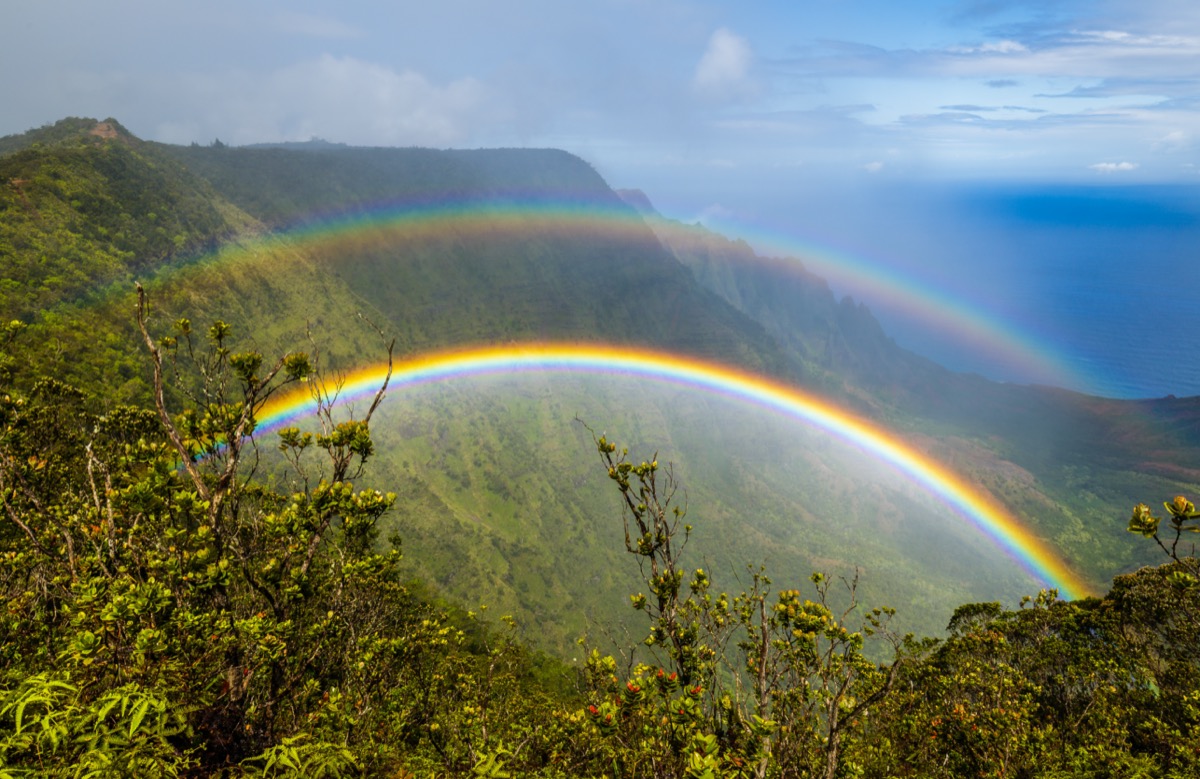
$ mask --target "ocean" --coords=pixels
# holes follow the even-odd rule
[[[1200,186],[1056,186],[949,184],[936,186],[883,186],[836,192],[776,193],[777,201],[756,213],[757,225],[770,224],[775,235],[792,235],[802,261],[805,247],[827,247],[825,267],[813,256],[810,269],[830,279],[834,292],[865,302],[897,343],[953,369],[1003,381],[1051,384],[1092,394],[1122,398],[1200,395]],[[858,275],[903,280],[910,292],[893,294],[836,272],[837,262],[855,263]],[[712,228],[736,237],[745,224],[715,220]],[[1000,342],[1018,345],[1005,354],[993,347]]]
[[[960,282],[977,273],[981,279],[994,279],[999,293],[991,294],[974,283],[980,301],[1055,355],[1078,390],[1121,398],[1200,395],[1200,192],[1194,187],[1057,187],[1033,189],[1006,188],[961,191],[950,208],[935,212],[961,220],[959,251],[936,258],[936,263],[961,263]],[[937,339],[913,332],[912,348],[938,359]],[[988,370],[950,351],[940,355],[949,367]]]

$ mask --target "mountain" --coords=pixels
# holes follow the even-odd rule
[[[575,340],[626,343],[650,341],[668,349],[735,363],[783,377],[795,372],[761,327],[703,288],[660,245],[653,232],[640,223],[581,242],[577,231],[556,229],[556,216],[540,217],[541,208],[563,202],[583,213],[629,211],[596,173],[581,160],[558,150],[331,149],[319,146],[300,152],[277,149],[194,147],[161,147],[164,151],[207,179],[223,196],[266,225],[279,229],[295,228],[316,214],[333,223],[312,229],[338,235],[309,242],[308,251],[358,295],[385,314],[406,350],[416,350],[497,340]],[[429,212],[427,223],[410,226],[396,215]],[[355,222],[355,214],[371,214],[366,224]]]
[[[198,323],[220,316],[264,352],[320,343],[323,366],[346,369],[383,359],[378,330],[396,339],[398,358],[471,345],[557,341],[642,346],[725,364],[801,387],[879,424],[983,487],[1096,583],[1150,560],[1122,528],[1132,503],[1195,490],[1200,439],[1198,399],[1121,402],[955,374],[895,345],[870,313],[869,302],[835,298],[825,282],[792,261],[756,257],[749,245],[659,217],[647,197],[615,192],[581,159],[557,150],[360,149],[321,143],[279,147],[171,146],[139,141],[115,122],[74,119],[0,142],[0,246],[6,269],[0,316],[27,323],[18,341],[26,363],[112,400],[146,400],[147,378],[130,315],[134,278],[149,287],[158,332],[183,315]],[[674,462],[695,524],[694,561],[727,576],[763,562],[792,580],[817,567],[850,577],[859,568],[866,601],[890,602],[914,630],[936,632],[963,600],[1014,600],[1034,585],[1005,557],[925,493],[840,442],[712,395],[624,378],[538,375],[395,389],[373,430],[380,446],[368,478],[402,497],[393,519],[411,569],[469,605],[482,601],[518,616],[533,639],[564,654],[582,630],[618,624],[625,596],[641,587],[623,544],[617,505],[577,417],[629,444],[634,454]]]
[[[332,284],[311,258],[284,241],[264,241],[268,228],[219,194],[210,184],[152,144],[136,139],[115,121],[71,119],[0,142],[0,148],[11,150],[0,158],[0,250],[6,272],[0,287],[0,309],[5,321],[17,320],[27,326],[19,341],[27,361],[41,372],[84,387],[102,382],[111,400],[144,401],[149,397],[145,369],[131,315],[134,280],[144,281],[155,294],[156,320],[169,323],[171,315],[235,319],[278,310],[305,311],[297,318],[269,316],[256,321],[252,332],[262,348],[275,349],[304,340],[306,322],[341,320],[345,312],[366,308],[342,285]],[[372,330],[351,317],[342,321],[336,335],[349,347],[365,336],[377,341]]]

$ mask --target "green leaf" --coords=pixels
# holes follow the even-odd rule
[[[119,696],[114,692],[107,697],[107,701],[99,710],[96,715],[96,721],[99,723],[106,719],[109,714],[118,703],[122,703],[128,700],[123,697]]]
[[[17,705],[15,716],[15,733],[18,734],[23,730],[23,719],[24,711],[27,705],[34,702],[49,703],[49,699],[35,696],[22,699]]]
[[[144,697],[134,708],[129,727],[129,737],[132,738],[144,719],[151,702],[150,698]]]

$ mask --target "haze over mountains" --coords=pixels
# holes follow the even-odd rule
[[[113,120],[73,119],[0,142],[0,248],[8,271],[0,297],[0,317],[27,322],[26,339],[38,369],[115,399],[145,399],[148,384],[130,319],[132,280],[147,282],[162,330],[178,316],[225,319],[268,352],[319,342],[326,365],[347,369],[383,358],[375,326],[397,341],[398,359],[437,350],[496,343],[575,342],[644,347],[716,362],[807,390],[880,425],[991,494],[1086,578],[1097,583],[1154,558],[1123,531],[1129,505],[1200,486],[1200,398],[1115,401],[1052,388],[1002,384],[952,372],[895,344],[862,301],[835,297],[827,283],[795,262],[758,257],[747,244],[658,216],[645,194],[613,191],[583,160],[557,150],[365,149],[321,143],[275,147],[173,146],[139,141]],[[468,602],[486,601],[524,616],[533,639],[562,652],[590,617],[612,621],[621,615],[609,605],[637,586],[620,549],[619,522],[577,416],[646,454],[677,462],[697,526],[696,554],[727,570],[766,560],[802,578],[809,568],[862,569],[866,593],[886,597],[917,629],[938,630],[951,607],[968,600],[1014,599],[1036,587],[1016,566],[924,493],[830,437],[717,398],[617,377],[539,376],[468,381],[395,392],[376,431],[380,453],[370,479],[402,495],[395,522],[412,568]]]

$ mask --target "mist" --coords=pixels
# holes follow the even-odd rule
[[[1200,363],[1184,358],[1200,349],[1200,332],[1180,320],[1171,292],[1200,289],[1200,264],[1195,263],[1195,247],[1200,245],[1200,197],[1190,185],[1024,182],[1001,180],[921,182],[882,179],[866,173],[848,179],[797,170],[741,176],[724,171],[720,200],[708,200],[687,176],[653,178],[644,190],[664,215],[748,241],[761,255],[793,257],[829,280],[833,291],[865,303],[899,345],[951,368],[1005,382],[1046,384],[1116,399],[1200,395]],[[955,314],[931,316],[949,305],[986,321],[987,327],[1011,342],[1008,353],[996,349],[966,328],[955,326]],[[880,288],[879,279],[891,279],[920,293],[920,299]],[[826,257],[809,252],[810,246],[825,251]]]
[[[1001,598],[1010,603],[1046,584],[1017,565],[1009,554],[967,517],[873,453],[787,415],[709,392],[645,378],[538,373],[495,377],[460,378],[433,385],[393,388],[371,427],[381,451],[370,479],[419,507],[436,502],[447,510],[427,516],[423,508],[396,519],[407,541],[415,549],[440,550],[452,537],[462,555],[424,554],[410,560],[411,569],[467,602],[479,592],[488,592],[493,608],[519,610],[536,626],[529,640],[563,650],[580,631],[601,634],[630,619],[624,596],[644,588],[633,557],[625,553],[619,499],[596,454],[592,431],[628,449],[632,461],[657,459],[676,479],[675,504],[687,508],[686,522],[694,527],[686,546],[687,568],[705,568],[724,589],[762,565],[781,588],[801,585],[813,569],[849,580],[861,575],[864,598],[897,607],[903,629],[935,634],[943,630],[947,612],[962,599]]]

